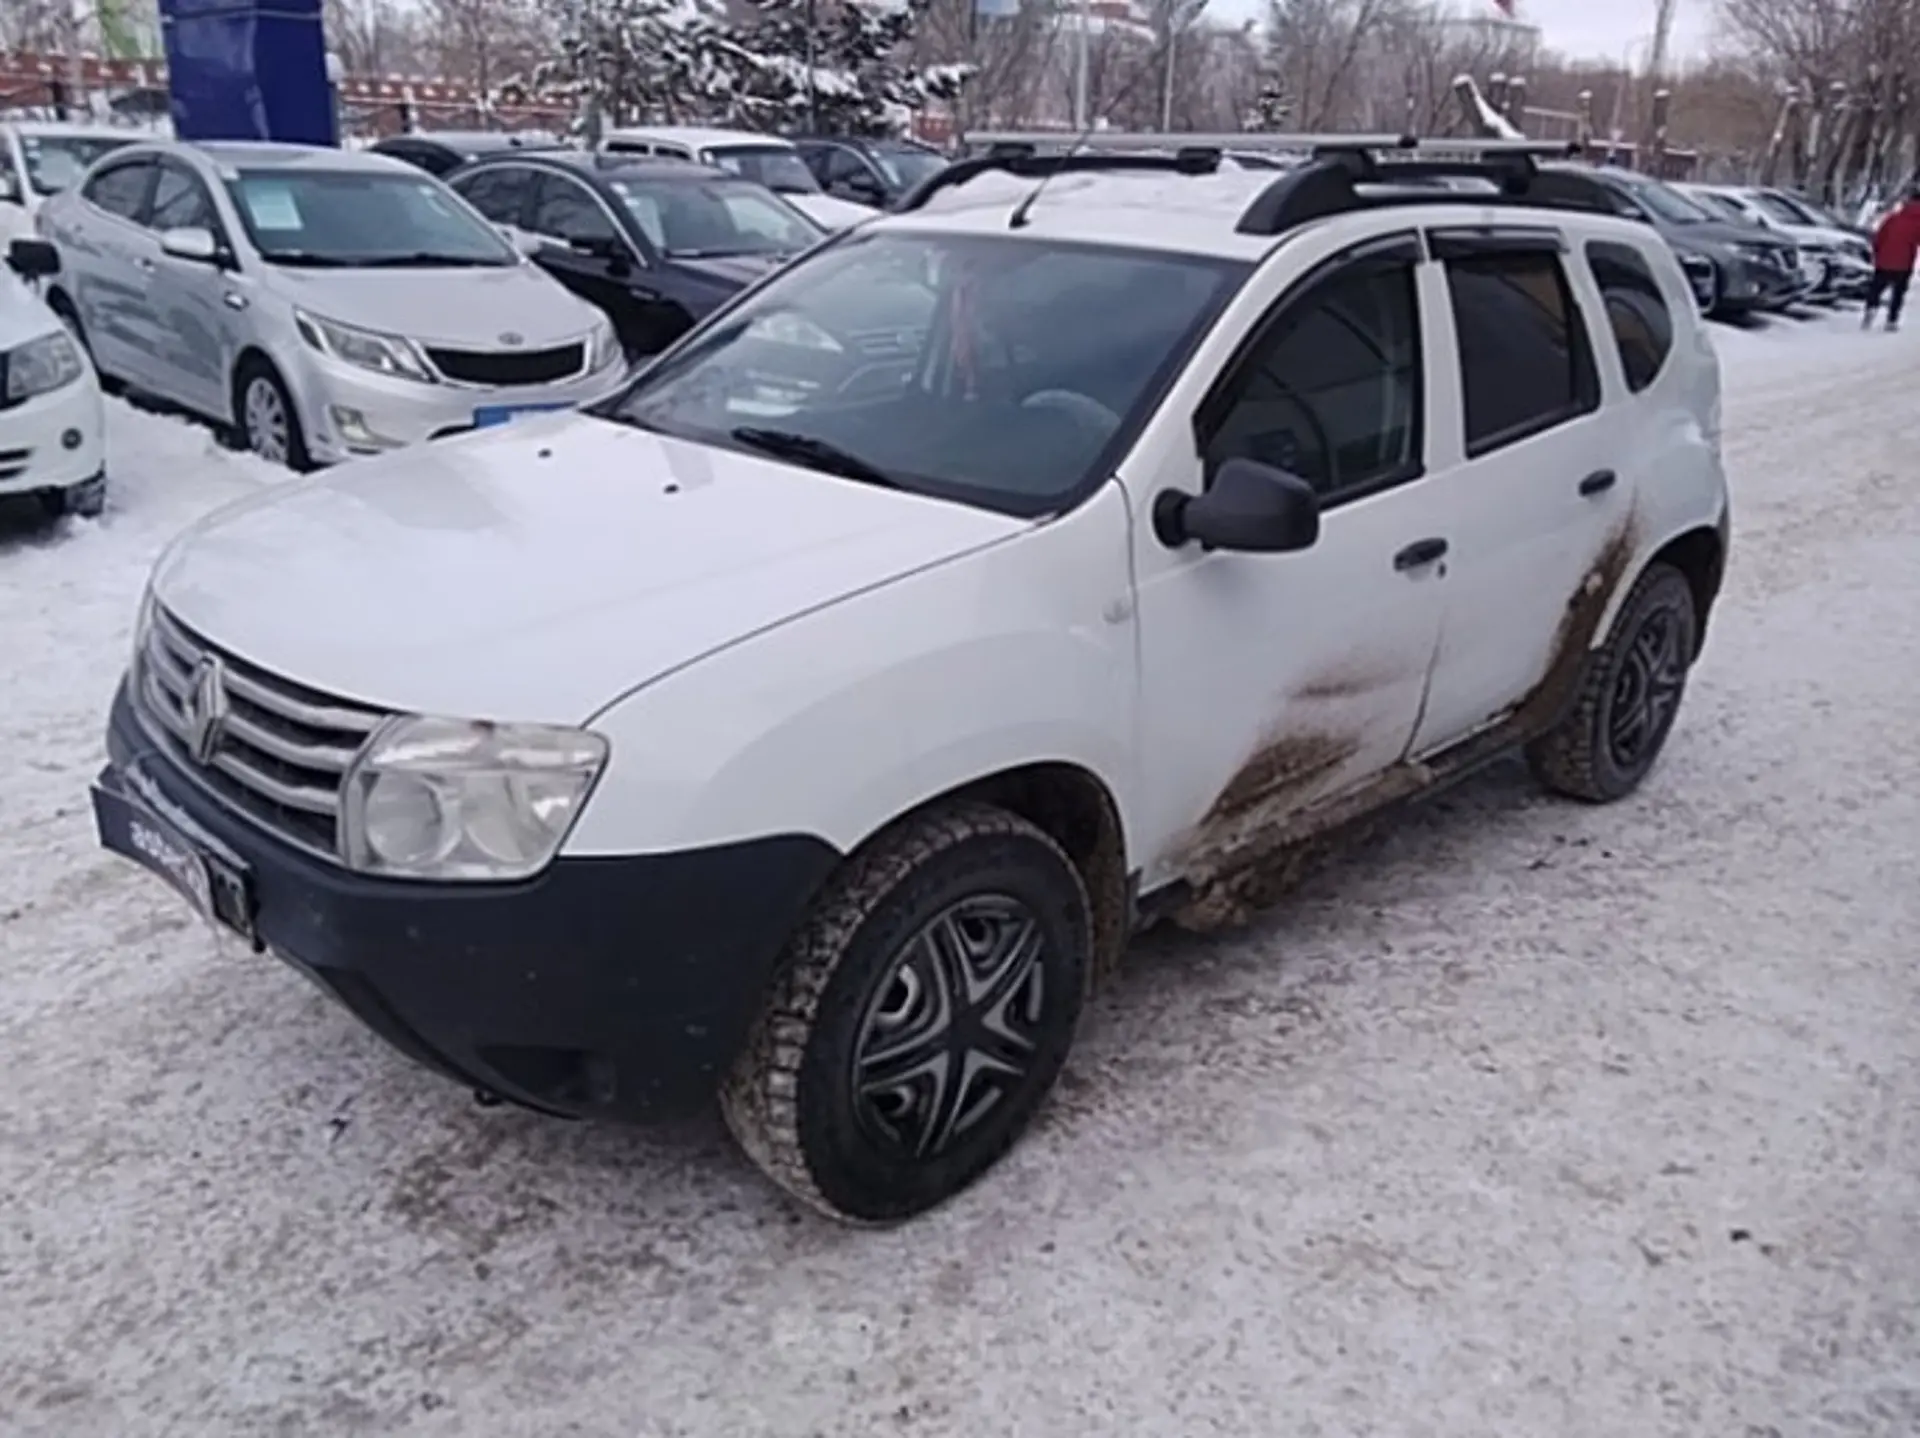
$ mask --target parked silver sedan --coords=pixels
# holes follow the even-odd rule
[[[62,272],[47,301],[88,346],[103,377],[231,426],[240,442],[262,456],[300,469],[507,421],[525,411],[569,407],[607,394],[626,374],[619,343],[607,319],[524,258],[509,240],[436,179],[396,159],[329,149],[233,142],[190,144],[136,144],[112,153],[38,213],[39,229],[62,251]]]

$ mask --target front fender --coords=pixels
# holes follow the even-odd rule
[[[672,851],[785,832],[813,835],[847,853],[892,819],[937,795],[1003,770],[1048,761],[1076,764],[1105,781],[1127,827],[1134,795],[1136,649],[1128,556],[1128,505],[1115,483],[1060,520],[765,631],[626,696],[592,722],[612,742],[609,766],[566,846],[567,853],[603,854]]]

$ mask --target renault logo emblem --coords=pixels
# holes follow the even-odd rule
[[[211,762],[218,748],[229,709],[223,664],[217,656],[205,656],[197,663],[191,675],[182,702],[185,730],[184,737],[189,754],[196,763],[204,766]]]

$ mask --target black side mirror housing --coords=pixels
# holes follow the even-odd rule
[[[58,251],[52,243],[41,239],[21,238],[13,240],[8,250],[7,263],[20,276],[27,279],[39,279],[57,274],[61,267]]]
[[[1191,496],[1177,490],[1165,490],[1156,497],[1152,514],[1156,536],[1170,549],[1195,541],[1204,548],[1254,553],[1298,552],[1314,546],[1319,536],[1320,508],[1317,494],[1305,479],[1251,459],[1233,458],[1222,463],[1205,492]]]

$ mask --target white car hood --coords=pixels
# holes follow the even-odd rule
[[[822,193],[789,192],[780,197],[818,223],[834,230],[848,228],[879,213],[875,208]]]
[[[59,321],[41,299],[10,269],[0,262],[0,352],[10,350],[30,340],[60,328]]]
[[[320,318],[452,347],[496,349],[508,344],[501,336],[514,333],[521,338],[513,347],[533,349],[579,339],[594,328],[599,314],[530,262],[500,268],[396,269],[336,270],[274,266],[272,286],[282,297]]]
[[[580,723],[626,691],[737,640],[835,600],[1020,532],[1029,522],[568,414],[525,419],[508,430],[419,446],[266,492],[209,515],[175,541],[154,570],[154,596],[189,627],[250,663],[333,695],[396,710],[506,720]]]

